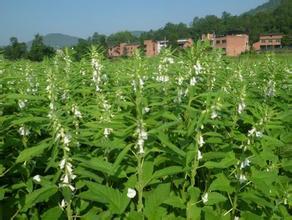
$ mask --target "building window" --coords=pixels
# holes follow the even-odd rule
[[[226,40],[222,40],[222,44],[226,44]]]
[[[216,44],[220,44],[220,40],[216,40]]]
[[[266,41],[265,40],[261,40],[261,43],[265,43]]]
[[[281,43],[281,40],[280,39],[276,39],[277,44],[278,43]]]
[[[272,43],[273,41],[274,40],[269,40],[269,43]]]

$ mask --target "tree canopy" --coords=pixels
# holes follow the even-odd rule
[[[37,34],[34,39],[32,43],[31,49],[30,50],[28,54],[28,58],[33,61],[41,61],[46,57],[52,57],[55,53],[54,49],[52,47],[46,46],[43,42],[43,38],[41,35]]]
[[[11,37],[10,40],[10,45],[4,48],[4,53],[3,51],[4,58],[11,60],[16,60],[21,59],[26,57],[27,51],[27,47],[25,43],[20,43],[16,37]]]

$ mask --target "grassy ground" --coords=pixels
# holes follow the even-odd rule
[[[292,65],[292,53],[263,53],[259,54],[245,54],[238,57],[232,58],[228,58],[228,59],[241,62],[252,62],[252,63],[256,62],[261,61],[267,58],[267,56],[273,56],[277,61],[286,63]]]

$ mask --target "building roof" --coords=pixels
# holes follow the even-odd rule
[[[260,34],[260,37],[265,36],[285,36],[283,34],[277,33],[270,33],[268,34]]]

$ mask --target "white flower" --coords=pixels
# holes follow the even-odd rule
[[[195,66],[194,64],[194,68],[197,75],[199,75],[201,72],[203,68],[202,67],[200,63],[199,62],[198,60]]]
[[[112,130],[111,128],[105,128],[104,131],[104,135],[107,139],[110,134],[111,134]]]
[[[237,215],[236,217],[235,215],[234,220],[239,220],[240,219]]]
[[[246,180],[247,182],[247,179],[245,175],[241,174],[240,173],[239,180],[239,181],[241,184],[245,182]]]
[[[241,161],[240,168],[241,169],[243,169],[249,166],[250,166],[250,161],[247,157],[242,163]]]
[[[140,88],[143,88],[144,82],[141,78],[139,80]]]
[[[67,95],[66,91],[62,94],[61,99],[62,101],[66,101],[68,99],[68,95]]]
[[[292,70],[286,69],[286,71],[288,74],[292,74]]]
[[[169,80],[169,76],[165,75],[159,75],[161,76],[157,76],[156,79],[158,82],[168,82]]]
[[[165,63],[173,64],[174,63],[174,59],[170,57],[165,57],[162,62]]]
[[[197,155],[198,160],[201,160],[203,158],[202,154],[200,150],[198,150]]]
[[[260,138],[263,137],[263,133],[259,131],[258,131],[255,133],[256,137]]]
[[[68,175],[64,175],[62,179],[62,180],[64,184],[69,184],[69,176]]]
[[[41,180],[40,175],[35,175],[33,178],[33,180],[39,183],[41,182]]]
[[[180,76],[179,75],[178,81],[178,85],[182,85],[183,83],[184,78]]]
[[[146,131],[144,130],[143,126],[143,122],[141,122],[138,126],[137,130],[136,128],[136,133],[138,136],[137,144],[139,147],[139,153],[142,154],[144,153],[144,140],[147,140],[148,139],[148,135]]]
[[[81,113],[76,105],[73,105],[71,110],[75,117],[81,119],[82,118],[82,114]]]
[[[273,81],[271,79],[268,83],[267,91],[266,92],[266,96],[271,97],[275,95],[276,91],[275,87],[276,85],[277,84]]]
[[[97,84],[96,86],[96,92],[99,92],[100,90],[99,86]]]
[[[19,100],[18,103],[20,109],[21,109],[25,108],[27,100]]]
[[[247,132],[249,133],[248,136],[249,136],[253,135],[256,131],[256,128],[253,128]]]
[[[195,77],[192,77],[190,80],[190,85],[193,86],[197,83],[197,81]]]
[[[65,200],[63,199],[61,202],[60,206],[62,209],[66,207],[67,204]]]
[[[197,140],[199,147],[202,147],[205,142],[204,143],[203,136],[200,134],[197,139]]]
[[[148,139],[148,135],[146,131],[143,129],[141,130],[140,131],[140,135],[139,133],[140,137],[144,140],[147,140]]]
[[[237,110],[240,115],[244,110],[246,106],[244,102],[242,101],[241,101],[238,106],[238,110]]]
[[[103,103],[103,107],[105,111],[108,111],[111,107],[110,103],[109,105],[108,102],[105,100]]]
[[[68,146],[71,141],[71,135],[70,134],[66,134],[64,137],[63,141],[64,145]]]
[[[138,139],[138,142],[137,143],[139,147],[139,152],[137,153],[141,154],[144,154],[145,153],[144,150],[144,140],[142,139]]]
[[[66,159],[64,157],[64,160],[63,158],[59,164],[60,169],[64,169],[66,163]]]
[[[208,201],[208,193],[204,193],[202,197],[202,200],[205,205]]]
[[[75,190],[75,186],[74,188],[71,184],[66,185],[69,187],[71,191],[74,191]]]
[[[53,102],[52,102],[49,104],[49,108],[52,110],[54,110],[54,106],[55,107]]]
[[[211,115],[211,119],[214,119],[218,117],[218,116],[217,112],[213,110]]]
[[[130,188],[128,188],[127,197],[130,198],[134,198],[136,195],[136,191],[134,189]]]
[[[145,107],[144,110],[145,113],[147,113],[151,110],[150,109],[149,107]]]
[[[23,126],[21,127],[20,127],[18,131],[21,136],[28,136],[30,133],[30,131]]]
[[[249,133],[248,136],[251,136],[255,134],[256,137],[260,138],[264,135],[263,134],[261,131],[257,131],[256,128],[253,128],[247,132]]]
[[[65,166],[68,173],[71,175],[73,171],[72,166],[73,165],[69,162],[66,162]]]

